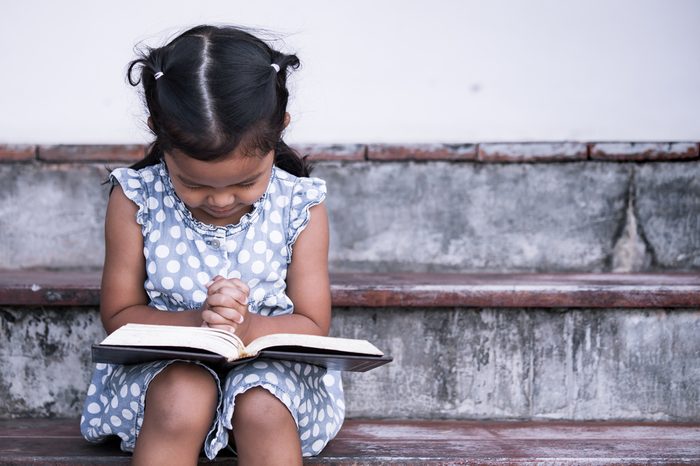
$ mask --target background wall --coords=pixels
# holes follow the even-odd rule
[[[234,23],[270,29],[283,37],[286,49],[297,53],[304,64],[292,81],[295,92],[290,108],[294,121],[286,137],[291,143],[524,141],[533,140],[698,140],[700,136],[700,42],[696,26],[700,23],[700,2],[689,0],[628,0],[438,1],[358,0],[342,2],[273,0],[260,2],[163,0],[151,1],[122,0],[118,2],[4,0],[0,9],[0,143],[139,143],[147,140],[139,97],[125,81],[125,69],[137,42],[156,45],[187,26],[203,22]]]

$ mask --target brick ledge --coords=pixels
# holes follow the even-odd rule
[[[568,162],[589,160],[615,162],[672,161],[700,160],[700,142],[582,142],[556,141],[551,142],[538,142],[435,144],[305,144],[293,145],[303,154],[308,154],[311,161],[369,162],[412,161],[462,161],[488,163]],[[44,163],[88,163],[107,162],[132,163],[142,158],[147,148],[143,145],[58,145],[0,144],[0,163],[12,163],[38,161]]]

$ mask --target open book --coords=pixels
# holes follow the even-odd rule
[[[165,359],[199,360],[217,366],[228,367],[260,358],[296,361],[322,366],[332,370],[355,371],[365,371],[390,362],[392,358],[385,355],[368,341],[362,340],[299,334],[273,334],[259,337],[246,346],[237,336],[225,331],[213,328],[139,324],[126,324],[92,347],[92,362],[123,364],[133,364]]]

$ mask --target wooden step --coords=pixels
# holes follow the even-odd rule
[[[405,273],[389,274],[367,273],[337,273],[331,275],[331,288],[333,304],[337,307],[487,307],[510,308],[671,308],[694,307],[700,305],[700,273],[666,273],[566,273],[544,274],[483,274]],[[97,306],[99,302],[100,271],[79,272],[73,271],[2,270],[0,274],[0,305],[15,306]]]
[[[361,465],[380,464],[575,464],[579,465],[700,464],[700,424],[635,422],[507,421],[348,420],[339,434],[318,457],[304,459],[306,464]],[[101,445],[89,444],[79,434],[78,419],[16,419],[0,421],[0,465],[54,465],[129,464],[130,455],[119,450],[117,440]],[[236,459],[225,450],[214,460],[214,464],[233,465]],[[200,464],[211,464],[203,458]]]

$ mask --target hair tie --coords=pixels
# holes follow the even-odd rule
[[[161,77],[164,76],[164,73],[161,71],[157,72],[154,75],[155,80],[157,80]]]
[[[280,68],[278,64],[273,63],[272,62],[271,67],[273,67],[277,73],[278,72],[280,71]]]

